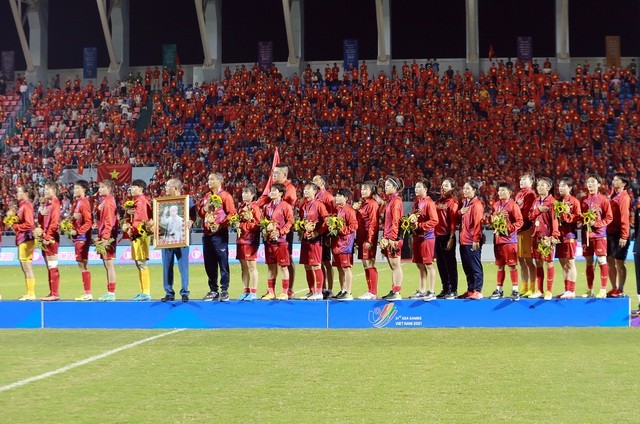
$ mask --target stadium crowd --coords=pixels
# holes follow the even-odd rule
[[[220,259],[228,239],[228,216],[236,215],[235,204],[249,204],[243,193],[251,186],[254,195],[269,186],[258,202],[263,214],[285,199],[290,210],[269,211],[278,216],[279,234],[271,240],[269,230],[262,235],[275,246],[270,258],[290,264],[290,256],[281,251],[285,236],[292,233],[294,207],[303,222],[310,212],[317,228],[301,233],[305,264],[311,299],[321,290],[332,290],[331,254],[319,256],[329,216],[347,208],[347,201],[365,202],[363,187],[383,199],[381,246],[392,270],[392,290],[384,299],[398,300],[403,277],[399,262],[402,240],[399,230],[403,199],[416,198],[417,221],[427,220],[414,238],[413,255],[422,275],[417,298],[435,299],[433,263],[435,236],[450,236],[434,233],[437,220],[428,201],[432,181],[455,187],[452,175],[464,183],[456,224],[460,224],[461,255],[468,285],[464,298],[482,298],[479,227],[495,224],[496,208],[510,199],[515,187],[503,181],[521,181],[532,167],[542,177],[533,191],[534,176],[530,176],[529,194],[539,195],[540,206],[523,212],[525,223],[517,225],[509,220],[503,242],[513,248],[515,234],[522,228],[533,231],[532,240],[518,241],[537,261],[520,262],[527,296],[551,298],[553,253],[536,254],[541,239],[552,246],[563,242],[556,216],[550,215],[553,183],[556,179],[576,189],[581,200],[602,192],[611,193],[611,199],[637,185],[639,98],[634,67],[589,70],[588,63],[578,67],[571,81],[561,81],[547,59],[543,66],[501,60],[476,77],[447,68],[442,74],[434,62],[405,64],[399,69],[369,77],[366,63],[344,72],[327,64],[324,75],[307,67],[301,76],[284,79],[275,66],[264,72],[257,67],[225,69],[223,81],[184,87],[181,71],[153,70],[127,78],[111,89],[105,79],[97,90],[91,82],[82,88],[79,77],[45,90],[41,84],[23,98],[28,107],[16,122],[16,134],[7,139],[7,150],[3,158],[2,196],[7,210],[19,210],[27,200],[41,205],[50,203],[54,192],[64,198],[60,210],[75,208],[76,183],[59,190],[51,184],[65,166],[78,166],[80,175],[87,166],[128,161],[135,165],[156,165],[156,172],[149,184],[137,180],[126,191],[89,181],[81,188],[100,205],[111,195],[114,211],[137,187],[154,198],[165,192],[168,182],[179,181],[181,190],[194,196],[205,237],[205,266],[209,256],[215,267],[206,266],[210,288],[206,301],[224,297],[228,284],[228,261]],[[609,271],[606,257],[617,260],[619,255],[596,243],[595,253],[604,283],[597,297],[603,296]],[[502,281],[506,264],[511,270],[515,299],[519,298],[514,260],[527,257],[510,251],[499,252]],[[135,259],[141,274],[141,300],[149,300],[147,262],[148,242]],[[275,299],[274,282],[279,268],[283,275],[284,297],[292,296],[288,266],[269,268],[269,292]],[[275,184],[270,157],[277,147],[288,185]],[[344,200],[325,202],[325,209],[310,208],[328,185]],[[593,218],[574,213],[573,223],[589,227],[605,221],[604,215]],[[150,216],[148,211],[126,230],[131,237]],[[575,297],[575,282],[565,275],[565,297]],[[457,291],[443,282],[442,298],[457,297]],[[333,257],[348,264],[346,243]],[[593,297],[594,262],[592,256],[587,275]],[[341,287],[350,278],[337,262]],[[623,295],[614,275],[611,296]],[[209,217],[209,208],[218,211],[223,207],[220,220]],[[146,113],[149,125],[140,129],[140,112]],[[217,203],[208,198],[222,191],[228,194]],[[543,269],[547,269],[548,290],[542,290]],[[40,192],[29,194],[25,187],[39,184]],[[607,207],[582,207],[605,215]],[[103,255],[109,279],[114,277],[106,263],[114,258]],[[600,184],[623,179],[623,187]],[[378,278],[371,270],[367,275],[368,285]],[[218,267],[222,278],[222,294],[218,293]],[[109,280],[109,301],[116,282]],[[625,212],[629,224],[631,196]],[[629,238],[628,231],[613,242]],[[19,187],[16,206],[13,187]],[[364,250],[375,249],[373,239]],[[415,245],[416,238],[430,246]],[[23,267],[29,288],[28,270]]]

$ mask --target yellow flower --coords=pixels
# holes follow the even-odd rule
[[[501,213],[498,213],[491,216],[491,222],[494,232],[498,236],[509,236],[508,230],[508,226],[507,221],[505,215]]]
[[[125,201],[123,206],[124,206],[125,209],[130,209],[134,207],[135,205],[135,204],[134,200],[129,200]]]
[[[335,236],[344,228],[345,224],[345,222],[343,218],[336,216],[331,216],[326,219],[326,220],[329,231],[330,232],[328,232],[330,236]]]
[[[209,205],[213,207],[215,209],[219,208],[222,204],[222,200],[220,196],[217,194],[211,194],[209,197]]]

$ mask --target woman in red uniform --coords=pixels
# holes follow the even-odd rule
[[[303,189],[304,201],[299,210],[299,217],[306,222],[316,223],[313,229],[304,228],[301,239],[300,264],[304,264],[309,291],[306,298],[309,300],[323,300],[322,289],[324,278],[321,267],[322,261],[322,244],[320,236],[326,232],[326,226],[325,219],[328,215],[325,205],[316,197],[320,187],[313,183],[308,183]]]
[[[77,301],[89,301],[93,299],[91,289],[91,274],[88,268],[88,256],[93,222],[90,199],[86,196],[89,189],[88,181],[83,180],[79,180],[74,183],[74,196],[76,200],[73,205],[72,216],[72,221],[73,228],[71,231],[72,239],[75,246],[75,257],[81,272],[84,294],[76,298]]]
[[[431,301],[436,299],[435,288],[435,268],[433,265],[435,250],[435,234],[434,230],[438,222],[437,212],[435,204],[428,194],[431,185],[429,181],[425,179],[420,179],[415,184],[415,190],[416,196],[413,208],[419,215],[412,245],[413,261],[419,269],[420,279],[419,290],[409,298]]]
[[[456,227],[458,223],[458,199],[454,196],[455,182],[452,178],[447,178],[442,182],[441,189],[441,196],[436,202],[436,207],[438,214],[438,224],[435,229],[436,242],[435,243],[435,251],[436,263],[442,284],[442,292],[435,297],[441,299],[454,299],[457,297],[458,277],[458,271],[455,250],[456,239],[455,237]]]
[[[483,234],[482,229],[482,224],[484,213],[484,209],[481,201],[477,196],[479,188],[479,182],[472,180],[468,180],[464,185],[462,190],[464,201],[460,211],[461,219],[460,242],[460,253],[462,265],[467,279],[467,292],[458,297],[465,299],[480,299],[484,296],[482,294],[483,282],[483,269],[481,259],[482,238]]]
[[[44,301],[54,301],[59,300],[59,291],[60,277],[58,267],[58,253],[60,237],[59,233],[60,211],[60,202],[58,198],[58,184],[54,181],[47,181],[44,186],[44,202],[40,207],[38,211],[38,227],[34,231],[34,235],[41,240],[43,257],[48,270],[48,279],[50,291],[49,295],[41,299]]]
[[[368,291],[359,297],[360,300],[371,300],[377,298],[378,273],[375,265],[375,261],[378,241],[379,221],[379,210],[381,201],[375,193],[375,184],[372,182],[366,182],[361,185],[361,200],[353,205],[357,213],[358,227],[356,237],[356,243],[358,250],[358,259],[362,259]]]
[[[35,227],[34,218],[34,208],[32,202],[34,192],[29,186],[21,185],[16,188],[16,198],[18,201],[18,208],[16,215],[18,219],[17,223],[13,224],[12,228],[16,235],[15,242],[18,247],[18,257],[25,279],[27,294],[22,296],[17,300],[26,301],[36,300],[35,293],[35,278],[32,264],[34,247],[35,243],[33,232]]]
[[[385,180],[384,190],[387,197],[387,201],[384,212],[384,223],[383,234],[380,245],[382,253],[387,259],[390,268],[392,272],[392,289],[387,295],[382,297],[384,300],[391,301],[400,300],[403,277],[403,272],[401,266],[401,253],[403,242],[399,231],[400,227],[400,221],[403,215],[403,203],[400,195],[404,187],[403,181],[394,176],[390,176]]]
[[[98,236],[97,241],[105,245],[105,253],[101,255],[107,275],[107,293],[97,299],[100,301],[115,301],[116,277],[115,265],[114,264],[116,249],[116,242],[118,231],[115,197],[112,194],[116,186],[112,180],[104,180],[99,183],[98,193],[100,197],[96,207],[98,218]]]
[[[240,261],[241,267],[241,275],[244,289],[238,300],[247,301],[251,301],[256,300],[257,296],[258,271],[257,266],[257,253],[259,245],[260,235],[260,229],[259,224],[262,217],[262,212],[254,201],[257,191],[256,187],[252,185],[247,185],[242,190],[242,198],[243,202],[239,204],[237,209],[239,216],[238,237],[236,242],[237,246],[237,254],[236,258]]]

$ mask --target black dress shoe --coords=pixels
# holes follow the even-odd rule
[[[161,300],[162,302],[175,301],[174,296],[169,295],[165,295]]]
[[[182,302],[188,302],[189,300],[189,299],[188,295],[182,295]]]

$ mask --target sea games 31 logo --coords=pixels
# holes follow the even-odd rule
[[[423,320],[422,316],[408,316],[399,314],[395,303],[387,303],[382,309],[378,307],[368,311],[368,321],[371,323],[373,327],[380,328],[386,327],[390,325],[392,327],[421,327],[423,324]]]
[[[394,303],[387,303],[381,310],[378,306],[372,310],[368,311],[368,320],[373,326],[377,328],[381,328],[387,326],[394,318],[398,312],[396,307]]]

